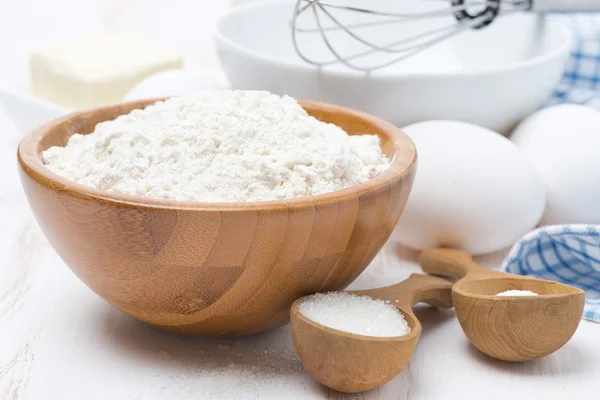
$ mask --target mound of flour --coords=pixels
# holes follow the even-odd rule
[[[332,192],[361,183],[377,175],[389,166],[389,160],[381,151],[379,137],[372,135],[350,136],[336,125],[324,123],[308,115],[293,98],[260,91],[218,91],[198,93],[170,99],[99,124],[91,134],[72,136],[65,147],[52,147],[43,153],[43,161],[52,171],[80,184],[95,188],[124,194],[182,201],[211,202],[238,202],[286,199]]]

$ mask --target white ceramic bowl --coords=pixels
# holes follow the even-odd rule
[[[448,119],[470,122],[505,134],[519,121],[532,112],[548,97],[559,80],[568,57],[571,39],[571,32],[558,22],[527,13],[514,14],[500,18],[484,29],[461,34],[412,60],[376,71],[368,75],[340,66],[319,69],[303,61],[294,51],[291,37],[290,22],[295,1],[288,0],[252,3],[234,8],[218,22],[215,32],[216,43],[225,70],[233,89],[261,89],[298,98],[311,99],[340,104],[372,113],[401,126],[423,120]],[[415,21],[404,25],[398,24],[382,26],[371,32],[369,36],[379,43],[390,42],[390,38],[399,39],[415,29],[430,29],[436,21]],[[305,36],[302,48],[321,58],[325,49],[319,35]],[[403,6],[418,7],[429,2],[401,0],[373,0],[368,6],[379,9],[394,9],[400,1],[409,1]],[[347,50],[348,40],[340,44]],[[453,23],[449,15],[447,23]]]

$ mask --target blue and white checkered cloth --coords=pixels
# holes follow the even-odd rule
[[[553,14],[552,18],[560,21],[567,25],[573,32],[574,39],[569,60],[561,81],[553,95],[544,106],[562,103],[573,103],[586,105],[600,110],[600,13],[578,13],[574,14]]]
[[[514,245],[504,263],[502,269],[507,272],[520,275],[528,275],[543,279],[552,280],[578,287],[586,292],[586,298],[583,318],[600,323],[600,225],[558,225],[542,227],[531,232]]]

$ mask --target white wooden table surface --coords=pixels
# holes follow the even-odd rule
[[[421,306],[416,312],[423,325],[423,334],[409,365],[397,378],[380,389],[357,395],[344,395],[327,389],[314,382],[303,370],[292,346],[289,327],[248,338],[215,340],[179,337],[155,330],[124,315],[106,304],[76,278],[53,251],[39,229],[22,193],[17,172],[15,153],[20,135],[0,109],[0,399],[66,400],[175,399],[412,399],[416,400],[523,399],[600,399],[600,325],[583,321],[571,341],[555,354],[538,361],[515,364],[500,362],[482,355],[469,344],[451,312]],[[25,76],[24,60],[29,48],[49,35],[92,29],[120,16],[108,13],[99,0],[92,2],[61,0],[44,1],[30,0],[14,1],[0,0],[0,49],[3,53],[0,79]],[[392,240],[352,286],[362,288],[392,284],[417,271],[414,253],[400,247]],[[214,59],[203,55],[210,43],[203,38],[189,56],[210,64]],[[225,7],[217,1],[196,0],[215,14]],[[496,254],[479,260],[492,267],[498,266],[504,254]],[[176,8],[189,0],[164,1]],[[140,0],[121,0],[121,4],[140,5]],[[110,15],[99,22],[89,15]],[[12,62],[3,62],[13,53]],[[84,24],[81,15],[87,16]]]

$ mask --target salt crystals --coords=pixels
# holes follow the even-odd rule
[[[538,296],[538,294],[534,292],[525,290],[509,290],[497,294],[497,296]]]
[[[327,327],[355,334],[378,337],[392,337],[405,335],[411,331],[407,322],[397,308],[385,301],[379,300],[366,296],[360,296],[343,292],[331,292],[324,294],[319,293],[305,298],[299,305],[299,311],[308,318]]]

